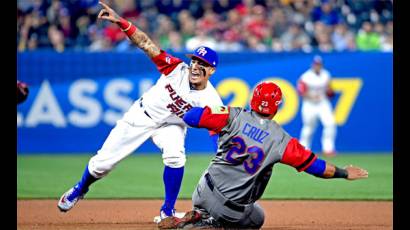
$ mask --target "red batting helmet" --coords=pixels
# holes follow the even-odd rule
[[[263,82],[259,84],[258,84],[255,89],[254,88],[253,95],[251,101],[251,109],[259,113],[267,115],[276,114],[278,107],[282,100],[282,93],[280,88],[275,83],[271,82]]]

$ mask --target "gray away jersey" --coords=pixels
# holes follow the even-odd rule
[[[286,147],[292,137],[278,124],[274,121],[261,118],[253,111],[242,109],[243,108],[230,107],[229,117],[227,125],[222,129],[219,135],[218,146],[218,150],[216,156],[208,167],[208,171],[211,176],[216,187],[230,200],[243,204],[252,203],[261,197],[271,176],[273,165],[281,160]]]

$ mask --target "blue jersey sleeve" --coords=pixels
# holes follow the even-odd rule
[[[322,177],[324,172],[326,168],[326,161],[318,158],[304,171],[310,174],[318,177]]]
[[[199,125],[200,120],[202,115],[204,111],[204,108],[198,107],[194,107],[187,112],[185,114],[183,117],[184,122],[190,126],[193,127],[198,127]]]

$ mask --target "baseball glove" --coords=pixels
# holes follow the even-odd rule
[[[19,104],[23,102],[27,99],[29,93],[29,89],[26,83],[21,82],[17,81],[17,104]]]

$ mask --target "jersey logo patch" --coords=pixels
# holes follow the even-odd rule
[[[226,106],[213,106],[215,107],[210,107],[212,114],[228,114],[229,112],[228,107]]]
[[[169,93],[170,98],[172,99],[173,103],[169,103],[167,106],[170,112],[176,115],[181,118],[185,115],[184,114],[192,108],[192,105],[187,102],[180,97],[170,84],[167,84],[165,87]]]
[[[200,56],[205,56],[207,52],[205,48],[203,47],[201,47],[197,49],[198,54],[202,55]]]

